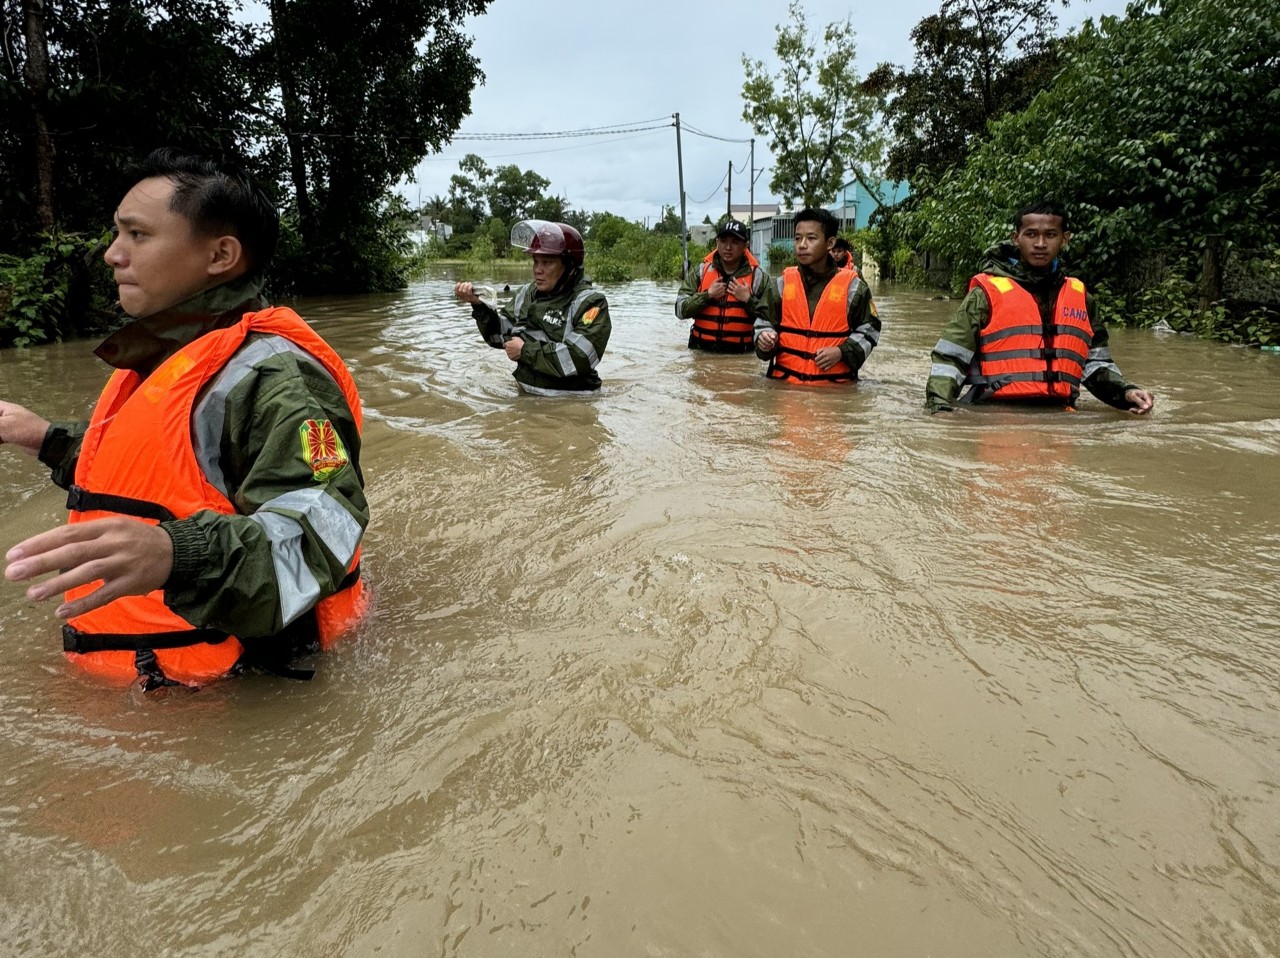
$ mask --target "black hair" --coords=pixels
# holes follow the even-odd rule
[[[837,236],[833,245],[833,251],[843,251],[851,253],[854,251],[852,245],[845,237]]]
[[[808,207],[795,214],[792,222],[797,223],[803,221],[816,222],[822,227],[824,238],[830,238],[836,236],[839,230],[839,222],[831,211],[824,208],[814,208]]]
[[[1064,233],[1070,230],[1066,208],[1057,202],[1046,200],[1040,200],[1023,207],[1016,212],[1013,218],[1013,228],[1015,233],[1021,230],[1023,217],[1030,215],[1043,215],[1060,217],[1062,230]]]
[[[129,170],[129,187],[152,177],[167,178],[176,185],[168,208],[190,221],[195,230],[209,236],[233,235],[240,241],[251,274],[261,276],[274,254],[279,236],[279,216],[273,201],[238,168],[169,148],[163,148],[152,152]]]

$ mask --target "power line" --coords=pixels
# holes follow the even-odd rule
[[[734,143],[751,143],[750,139],[736,139],[714,135],[698,129],[685,122],[682,124],[682,128],[699,136],[720,141]]]
[[[511,158],[567,151],[588,148],[606,144],[642,138],[653,135],[649,133],[640,133],[632,136],[624,136],[592,143],[585,143],[540,150],[528,150],[505,154],[492,154],[486,153],[485,159]],[[420,162],[456,162],[459,158],[455,156],[449,157],[437,155],[423,158]]]
[[[695,205],[701,205],[707,203],[720,192],[720,188],[724,185],[728,176],[728,172],[727,169],[725,174],[710,195],[706,198],[702,200],[692,200],[691,202]]]

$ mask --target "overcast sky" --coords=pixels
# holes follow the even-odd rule
[[[449,179],[466,153],[479,153],[491,166],[513,164],[551,180],[550,193],[565,196],[575,210],[608,211],[636,220],[657,219],[665,203],[679,208],[677,158],[672,113],[681,114],[684,179],[690,222],[720,215],[726,204],[724,178],[733,162],[733,204],[747,203],[751,130],[742,119],[743,53],[774,68],[775,26],[788,18],[785,0],[737,0],[722,4],[688,0],[648,0],[624,5],[605,0],[560,0],[554,4],[524,0],[495,0],[488,13],[467,24],[486,81],[472,92],[472,111],[451,144],[418,165],[416,181],[401,188],[411,203],[448,191]],[[856,30],[858,74],[863,76],[882,61],[910,65],[914,52],[909,35],[914,24],[937,9],[939,0],[901,0],[853,5],[833,0],[810,0],[805,6],[810,32],[850,17]],[[662,128],[626,135],[516,141],[468,140],[478,134],[545,133],[635,124]],[[1123,13],[1125,0],[1078,0],[1059,15],[1064,31],[1090,17]],[[771,155],[762,139],[756,138],[757,204],[770,200]],[[693,134],[690,126],[714,136],[743,142],[726,142]]]

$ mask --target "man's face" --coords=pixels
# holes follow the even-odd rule
[[[725,267],[731,271],[737,267],[743,255],[746,245],[744,240],[732,236],[726,235],[717,238],[716,243],[717,254]]]
[[[1046,269],[1057,257],[1072,234],[1062,231],[1062,217],[1048,214],[1029,214],[1022,217],[1020,228],[1012,234],[1012,241],[1018,248],[1021,260],[1036,269]]]
[[[170,307],[219,282],[224,278],[215,267],[217,238],[198,235],[189,220],[168,208],[175,184],[167,178],[155,177],[140,181],[123,198],[114,216],[117,235],[104,255],[105,262],[112,267],[122,308],[132,317],[146,317]]]
[[[822,265],[834,243],[834,237],[825,237],[821,223],[805,220],[796,222],[795,243],[795,255],[798,263],[811,268]]]
[[[541,254],[532,254],[534,283],[537,290],[544,293],[552,291],[563,275],[565,270],[564,262],[560,257]]]

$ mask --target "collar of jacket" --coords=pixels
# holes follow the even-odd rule
[[[243,276],[229,282],[203,291],[188,299],[158,313],[131,320],[107,337],[94,351],[97,356],[114,368],[134,371],[145,376],[176,351],[209,331],[237,323],[244,313],[265,308],[267,304],[261,295],[262,280]]]
[[[1011,243],[1005,242],[989,248],[986,253],[986,260],[982,271],[992,275],[1005,277],[1026,285],[1035,285],[1056,286],[1061,284],[1066,276],[1061,259],[1055,259],[1047,269],[1037,270],[1022,261],[1017,247]]]
[[[828,254],[825,261],[826,271],[819,272],[807,266],[798,264],[799,271],[806,290],[810,289],[817,283],[826,284],[836,271],[834,259]]]

